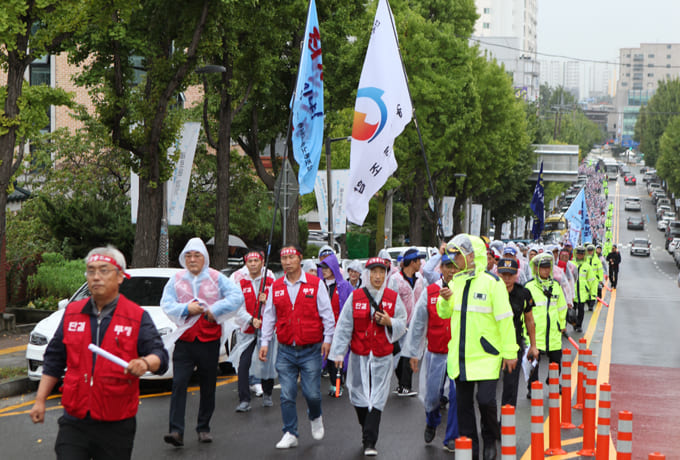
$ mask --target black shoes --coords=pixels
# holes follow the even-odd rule
[[[496,456],[497,454],[495,442],[494,443],[487,445],[485,443],[483,455],[483,459],[486,460],[496,460]]]
[[[163,440],[167,443],[172,445],[176,447],[181,447],[184,445],[183,440],[183,435],[177,432],[172,432],[170,433],[165,435]]]
[[[453,439],[451,440],[450,440],[444,445],[443,449],[448,452],[455,452],[455,440]]]
[[[198,441],[201,443],[210,443],[214,440],[213,439],[209,432],[198,432]]]
[[[430,443],[434,439],[436,432],[436,427],[432,427],[428,425],[427,424],[424,433],[424,440],[426,443]]]

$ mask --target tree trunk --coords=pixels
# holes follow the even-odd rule
[[[139,198],[137,222],[136,227],[133,255],[131,266],[138,268],[141,267],[154,267],[157,261],[163,202],[163,185],[152,187],[149,180],[141,177],[139,179]],[[175,261],[170,261],[171,264]]]

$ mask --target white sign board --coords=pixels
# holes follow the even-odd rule
[[[344,234],[346,231],[346,226],[345,189],[349,179],[349,169],[343,169],[331,171],[332,186],[331,191],[332,205],[333,231],[334,235]],[[327,172],[318,170],[314,189],[316,198],[320,224],[322,232],[328,232],[328,203]]]
[[[442,208],[441,213],[442,225],[444,236],[449,236],[453,235],[454,231],[454,225],[453,214],[455,202],[456,198],[452,196],[444,196],[442,200]]]
[[[481,231],[482,215],[483,205],[479,204],[471,204],[471,234],[476,236],[480,236]]]
[[[179,138],[173,147],[168,149],[168,155],[172,155],[176,149],[180,154],[175,166],[173,175],[168,181],[166,187],[166,200],[168,220],[168,225],[181,225],[186,198],[190,182],[193,161],[201,125],[197,122],[188,122],[183,125]],[[131,216],[133,225],[137,220],[139,193],[139,179],[137,174],[131,171]]]

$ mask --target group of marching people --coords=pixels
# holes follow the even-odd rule
[[[462,233],[444,245],[423,265],[424,254],[411,247],[394,264],[386,250],[362,265],[353,261],[345,278],[332,247],[322,247],[316,267],[303,263],[301,251],[293,246],[281,250],[285,276],[277,281],[269,271],[263,278],[263,254],[252,251],[245,256],[245,266],[231,277],[241,288],[245,301],[237,315],[242,330],[230,358],[239,372],[239,413],[250,410],[249,383],[253,377],[262,379],[263,407],[272,406],[271,392],[276,375],[282,384],[281,408],[285,433],[276,448],[297,447],[298,435],[294,400],[298,376],[308,405],[313,438],[323,438],[320,383],[321,371],[329,377],[329,396],[340,397],[345,385],[360,422],[365,456],[375,456],[381,416],[390,393],[392,371],[397,375],[397,396],[414,396],[413,372],[419,372],[419,396],[425,407],[425,443],[434,441],[444,405],[449,404],[443,449],[455,451],[455,439],[461,435],[473,439],[473,458],[480,458],[474,403],[479,407],[484,460],[496,458],[496,442],[501,438],[495,389],[502,376],[502,404],[516,405],[521,361],[529,362],[528,388],[537,377],[541,355],[558,364],[561,360],[561,337],[567,323],[567,311],[574,311],[572,322],[575,331],[580,332],[586,306],[592,309],[608,274],[600,246],[544,246],[494,242]],[[313,367],[304,355],[309,347],[320,345]]]

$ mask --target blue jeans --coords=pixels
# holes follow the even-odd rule
[[[455,380],[449,379],[449,394],[448,392],[449,407],[447,413],[447,423],[444,441],[445,446],[450,440],[454,440],[459,437],[456,394]],[[426,422],[428,426],[437,427],[441,422],[440,406],[430,412],[426,412]],[[436,395],[439,396],[439,391]]]
[[[309,420],[313,420],[321,416],[321,395],[320,386],[322,358],[321,353],[321,343],[299,350],[292,346],[280,344],[276,361],[276,368],[281,388],[281,408],[283,423],[283,431],[298,436],[296,403],[297,391],[297,380],[299,374],[303,396],[307,403]]]

